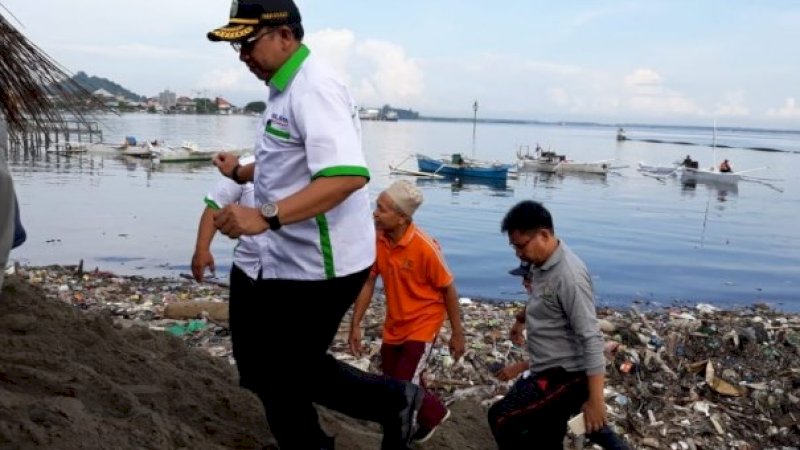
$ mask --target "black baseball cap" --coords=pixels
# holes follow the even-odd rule
[[[509,275],[510,274],[514,276],[519,276],[526,277],[529,275],[531,264],[526,262],[521,262],[521,264],[517,267],[509,271]]]
[[[228,24],[211,31],[206,35],[210,41],[223,41],[234,42],[244,40],[251,36],[260,28],[265,26],[274,27],[301,23],[300,11],[292,0],[233,0],[231,5],[230,16]]]

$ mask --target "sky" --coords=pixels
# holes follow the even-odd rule
[[[367,107],[391,106],[412,109],[428,116],[471,117],[473,101],[479,101],[478,117],[551,121],[585,121],[605,123],[638,123],[759,127],[800,130],[800,1],[697,0],[575,1],[508,0],[504,2],[464,0],[407,0],[402,2],[298,0],[311,52],[325,60],[344,77],[359,105]],[[154,96],[166,89],[187,96],[221,96],[241,106],[251,101],[266,100],[266,87],[251,75],[227,44],[206,41],[206,32],[227,22],[231,0],[0,0],[0,12],[33,42],[72,73],[80,71],[114,81],[139,95]]]

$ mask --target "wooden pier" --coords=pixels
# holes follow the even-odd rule
[[[59,123],[52,122],[41,125],[30,121],[27,128],[17,135],[9,134],[9,150],[13,152],[21,152],[26,155],[36,155],[43,151],[52,147],[58,148],[63,146],[99,142],[103,141],[103,132],[98,122],[90,121],[67,120]]]

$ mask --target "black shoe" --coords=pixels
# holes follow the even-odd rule
[[[325,435],[322,439],[321,450],[334,450],[335,448],[335,439],[333,436],[329,436]]]
[[[400,427],[401,439],[404,443],[409,444],[414,434],[414,426],[416,422],[417,414],[422,405],[424,394],[422,389],[418,386],[409,382],[404,382],[406,405],[400,412]]]

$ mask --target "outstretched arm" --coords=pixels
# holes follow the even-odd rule
[[[216,232],[216,228],[214,224],[214,211],[210,208],[205,208],[199,222],[195,250],[191,260],[192,274],[196,280],[202,282],[204,276],[205,268],[208,267],[215,274],[215,265],[213,256],[210,250],[211,243]]]

